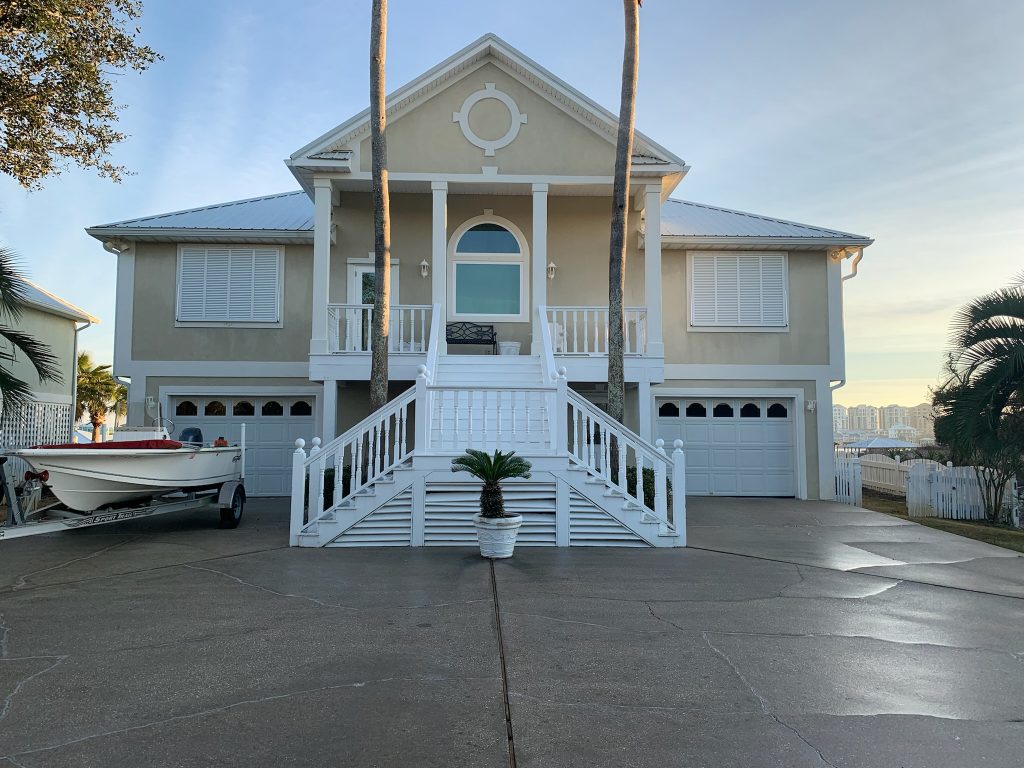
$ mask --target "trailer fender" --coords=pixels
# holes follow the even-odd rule
[[[236,490],[241,494],[243,503],[246,499],[246,495],[244,486],[241,480],[233,480],[225,483],[220,487],[218,497],[218,506],[223,509],[232,507]]]

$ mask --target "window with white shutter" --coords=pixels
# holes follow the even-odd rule
[[[784,327],[788,326],[787,270],[786,255],[778,253],[765,254],[749,253],[690,253],[689,257],[690,265],[690,324],[694,327]]]
[[[177,296],[177,321],[182,322],[220,322],[277,323],[280,319],[281,252],[275,248],[213,247],[183,247],[179,254]]]

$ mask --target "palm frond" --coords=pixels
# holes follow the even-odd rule
[[[10,249],[0,246],[0,317],[4,316],[8,317],[13,321],[19,320],[27,297],[27,287],[20,276],[18,260],[16,254]]]
[[[59,369],[59,360],[52,352],[50,346],[21,331],[0,326],[0,336],[13,344],[16,349],[22,352],[35,369],[40,381],[51,381],[57,383],[62,383],[63,379]]]
[[[27,383],[18,378],[11,372],[0,365],[0,416],[5,420],[19,418],[21,414],[33,401],[30,388]]]

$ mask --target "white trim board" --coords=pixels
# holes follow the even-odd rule
[[[778,364],[695,364],[665,363],[664,368],[665,379],[757,380],[804,381],[813,381],[824,378],[829,378],[832,372],[832,366],[825,364],[814,365],[798,364],[794,365]]]
[[[797,456],[795,464],[797,498],[803,500],[808,499],[807,478],[808,463],[805,431],[806,395],[802,389],[761,387],[726,387],[704,388],[668,387],[652,386],[651,420],[652,434],[656,433],[656,402],[658,397],[685,397],[762,398],[794,399],[794,444]],[[820,477],[820,451],[819,453],[819,479]],[[819,497],[823,493],[819,487]],[[685,443],[683,447],[684,453],[686,449]]]
[[[297,378],[309,380],[309,361],[296,362],[242,361],[172,361],[133,360],[122,375],[126,377],[212,377],[235,378]]]

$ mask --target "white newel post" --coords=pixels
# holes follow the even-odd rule
[[[427,384],[427,368],[421,364],[418,368],[416,383],[414,447],[417,453],[421,455],[427,451],[430,443],[429,424],[429,410]]]
[[[337,410],[337,393],[338,383],[334,380],[325,380],[323,384],[322,427],[321,432],[325,444],[331,442],[336,436]]]
[[[535,318],[532,332],[532,353],[536,355],[542,342],[539,322],[546,322],[546,318],[539,320],[537,314],[538,307],[547,305],[547,270],[548,256],[547,252],[548,230],[548,184],[538,183],[532,185],[533,213],[533,226],[532,283],[531,290],[533,299],[531,317]]]
[[[289,540],[290,546],[297,546],[299,533],[304,525],[305,491],[305,466],[306,454],[304,449],[305,441],[300,438],[295,441],[296,448],[293,453],[292,468],[291,500],[290,515],[290,533]]]
[[[446,354],[446,335],[443,331],[447,316],[447,197],[448,183],[441,181],[435,181],[431,183],[432,195],[432,247],[431,268],[432,304],[439,305],[440,311],[438,320],[442,325],[441,332],[438,336],[439,353]]]
[[[556,456],[568,456],[568,423],[567,370],[565,366],[558,368],[556,384],[556,402],[554,426],[556,433]]]
[[[332,202],[333,195],[331,179],[316,178],[314,182],[314,238],[313,259],[312,330],[310,344],[310,354],[326,354],[328,350],[327,306],[329,302],[329,296]]]
[[[685,457],[682,440],[674,440],[674,448],[672,457],[673,463],[672,483],[673,487],[673,523],[677,536],[677,546],[685,547],[687,543],[686,520],[686,490],[685,467]]]
[[[654,357],[664,357],[664,348],[662,332],[662,264],[661,211],[661,185],[650,185],[645,188],[645,217],[646,221],[645,238],[645,301],[647,308],[647,344],[646,355]]]
[[[667,463],[668,457],[664,447],[665,441],[659,437],[655,444],[658,454],[667,461],[656,461],[655,466],[654,508],[659,520],[659,535],[668,535],[668,514],[667,491],[668,484],[667,471]]]

